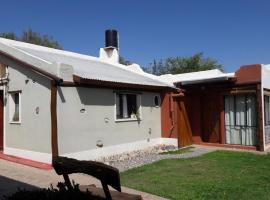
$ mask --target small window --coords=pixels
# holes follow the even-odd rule
[[[136,94],[121,93],[117,93],[116,96],[116,118],[117,120],[122,119],[132,119],[139,120],[140,118],[140,95]]]
[[[20,93],[18,92],[13,92],[15,93],[10,93],[10,110],[9,108],[10,112],[10,122],[13,123],[20,123],[21,119],[21,115],[20,98]]]
[[[155,107],[159,107],[160,105],[160,97],[156,95],[155,97],[154,95],[154,105]]]

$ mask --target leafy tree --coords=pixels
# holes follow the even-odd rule
[[[120,56],[119,59],[119,63],[125,65],[126,65],[126,61],[127,62],[124,57]]]
[[[218,63],[217,61],[211,58],[206,58],[204,57],[202,52],[194,55],[190,57],[170,57],[164,60],[159,60],[158,63],[155,59],[154,62],[150,64],[150,69],[146,71],[156,75],[169,74],[176,74],[192,72],[209,70],[214,69],[219,69],[223,71],[223,66],[219,64]]]
[[[125,57],[120,56],[119,59],[119,63],[124,65],[128,65],[132,64],[132,63],[124,58]]]
[[[11,32],[6,32],[8,33],[1,33],[0,36],[1,37],[14,40],[17,40],[17,37],[15,33]]]
[[[54,40],[52,36],[46,35],[48,34],[43,35],[37,32],[32,31],[32,29],[28,29],[28,30],[22,32],[22,34],[18,36],[13,32],[0,33],[0,37],[24,42],[34,44],[48,47],[58,49],[63,49],[62,45],[61,45],[55,40]]]

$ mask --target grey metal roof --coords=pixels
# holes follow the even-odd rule
[[[167,74],[159,76],[159,80],[162,80],[169,83],[169,82],[172,83],[177,84],[175,83],[180,83],[183,85],[199,83],[212,82],[227,80],[230,78],[232,78],[236,75],[233,73],[225,73],[217,69],[215,69],[211,70],[201,71],[188,73],[178,74]]]
[[[153,76],[149,76],[148,74],[135,71],[124,65],[111,63],[106,62],[96,57],[60,50],[49,48],[31,44],[0,38],[0,51],[4,52],[24,62],[34,66],[50,73],[57,75],[56,65],[60,63],[66,64],[72,66],[73,70],[73,74],[81,77],[86,79],[106,81],[134,84],[143,85],[155,86],[168,87],[173,87],[172,84],[167,83],[159,80]]]

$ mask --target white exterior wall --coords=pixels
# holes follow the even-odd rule
[[[154,107],[154,96],[160,93],[141,92],[141,121],[127,121],[115,122],[115,94],[113,89],[73,87],[58,87],[57,111],[58,119],[58,140],[59,154],[80,159],[94,159],[103,156],[111,155],[144,148],[158,144],[166,144],[177,145],[177,139],[161,138],[161,130],[160,107]],[[51,115],[50,111],[51,95],[51,85],[50,80],[21,66],[10,60],[0,56],[0,62],[8,63],[8,85],[4,87],[5,104],[4,109],[4,153],[24,158],[47,163],[51,163]],[[10,123],[9,114],[10,105],[8,92],[21,91],[21,123]],[[102,149],[96,146],[97,140],[101,140],[103,144]],[[81,109],[86,109],[85,113],[80,112]],[[35,113],[38,106],[39,114]]]
[[[109,89],[101,89],[78,87],[59,87],[58,91],[58,143],[60,156],[61,155],[83,159],[92,159],[99,156],[120,153],[123,151],[133,150],[157,144],[164,143],[161,138],[160,107],[155,107],[153,100],[155,95],[160,95],[157,93],[151,93],[145,92],[141,93],[141,109],[142,121],[124,121],[119,122],[115,121],[115,94],[113,90]],[[96,147],[97,140],[101,140],[103,144],[102,148]],[[81,109],[85,109],[85,113],[80,112]],[[148,132],[151,128],[151,133]]]
[[[4,99],[5,104],[4,111],[5,109],[4,116],[4,153],[44,162],[51,162],[51,129],[50,106],[50,81],[46,78],[22,67],[15,63],[0,56],[0,62],[3,58],[7,64],[8,62],[8,76],[9,82],[7,86],[5,86]],[[10,123],[9,114],[9,109],[10,105],[9,98],[10,94],[7,92],[17,91],[21,91],[21,123]],[[39,107],[39,113],[36,115],[36,108]],[[25,83],[27,79],[29,83]]]
[[[270,144],[266,144],[265,137],[266,133],[268,136],[270,133],[270,126],[265,126],[264,115],[264,89],[266,89],[270,90],[270,66],[269,64],[267,65],[262,64],[262,68],[261,66],[262,72],[262,78],[261,83],[262,81],[262,102],[263,124],[264,146],[264,150],[270,148]]]
[[[264,65],[262,64],[262,87],[268,89],[270,89],[270,64],[266,65]]]

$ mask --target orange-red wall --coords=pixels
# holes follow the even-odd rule
[[[261,81],[261,65],[259,64],[254,64],[252,65],[244,65],[239,68],[235,73],[236,79],[237,77],[236,84],[250,83],[259,82]]]
[[[201,126],[201,103],[200,96],[198,95],[192,95],[190,98],[190,103],[189,108],[190,106],[190,111],[189,116],[190,114],[191,123],[190,121],[193,137],[193,141],[196,142],[201,142],[201,133],[202,135]]]
[[[212,90],[211,87],[208,90],[208,86],[212,86],[212,88],[215,88],[215,83],[208,83],[208,85],[205,85],[205,91],[201,91],[201,85],[192,85],[186,88],[181,88],[186,91],[185,96],[180,98],[183,98],[188,109],[188,117],[190,121],[190,126],[192,130],[193,140],[196,144],[202,142],[203,134],[204,136],[203,129],[207,129],[207,122],[203,123],[203,119],[202,112],[206,112],[202,108],[202,104],[213,103],[218,105],[215,108],[215,116],[219,115],[220,124],[219,139],[220,144],[225,142],[224,119],[224,101],[221,87],[217,90]],[[169,92],[161,95],[162,102],[161,105],[161,123],[162,137],[173,138],[178,138],[177,125],[181,128],[181,124],[177,124],[177,112],[179,97],[177,98],[171,96],[175,95]],[[259,83],[261,80],[261,65],[257,64],[253,65],[245,65],[240,67],[240,69],[235,72],[235,81],[220,83],[225,84],[223,88],[230,89],[230,87],[240,86],[242,84],[250,84]],[[216,97],[214,102],[203,101],[204,95],[208,95],[212,94]],[[193,87],[195,88],[193,91]]]
[[[165,93],[161,94],[161,101],[162,99],[161,106],[161,125],[162,137],[171,138],[176,138],[178,137],[177,132],[177,127],[176,118],[177,116],[175,106],[177,106],[173,100],[172,96],[171,98],[171,93]]]

